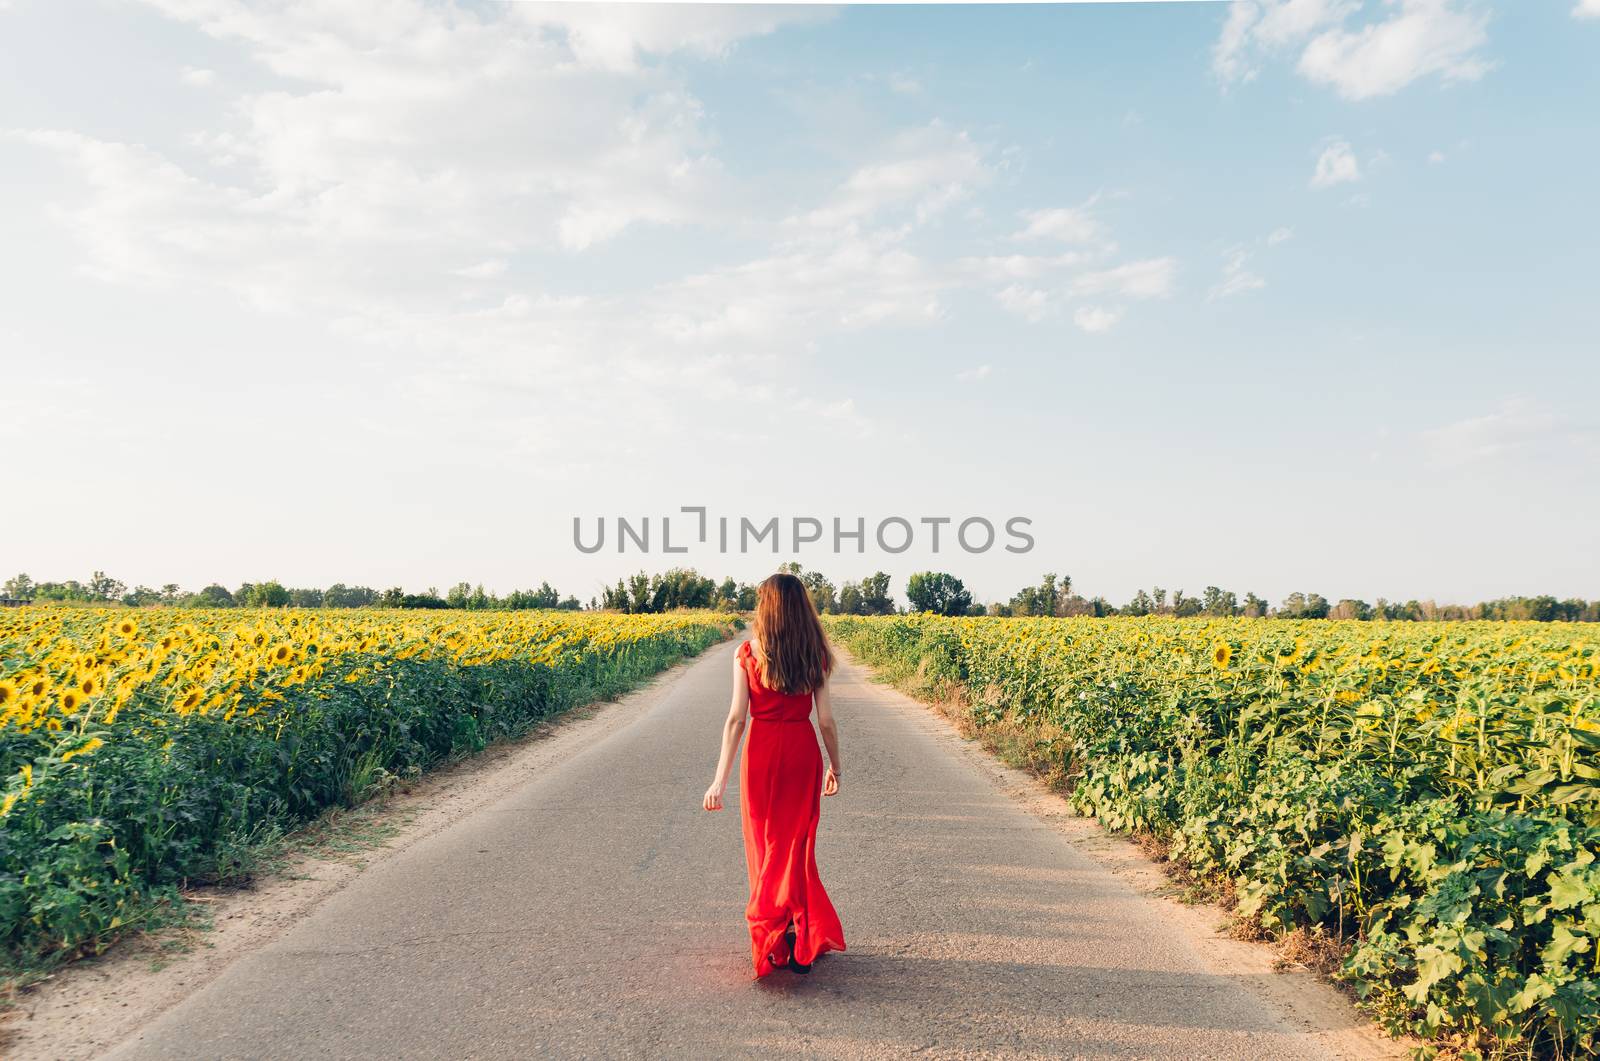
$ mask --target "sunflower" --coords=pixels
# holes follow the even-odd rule
[[[83,697],[73,689],[69,689],[62,694],[60,701],[61,711],[66,714],[72,714],[83,704]]]
[[[131,638],[137,634],[138,630],[138,626],[136,622],[130,619],[122,619],[116,626],[116,632],[124,638]]]
[[[86,675],[78,681],[76,686],[79,691],[86,698],[94,696],[102,690],[102,686],[93,675]]]
[[[183,712],[192,711],[200,704],[203,694],[199,688],[191,688],[177,705],[178,711]]]
[[[105,744],[101,738],[91,738],[89,741],[75,749],[61,754],[61,761],[66,762],[79,755],[90,754]]]
[[[1232,657],[1232,647],[1224,642],[1219,642],[1215,647],[1212,654],[1213,663],[1218,669],[1227,670]]]
[[[14,705],[19,698],[18,690],[14,684],[9,681],[0,681],[0,710]]]

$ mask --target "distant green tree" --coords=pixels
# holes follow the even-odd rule
[[[369,587],[357,586],[350,587],[339,582],[327,588],[323,596],[323,606],[330,608],[348,608],[367,607],[379,603],[380,595]]]
[[[288,606],[291,601],[291,594],[282,584],[275,580],[270,580],[266,582],[249,585],[248,592],[242,591],[235,596],[243,605],[251,607],[268,607],[275,608]]]
[[[861,580],[862,606],[866,615],[882,615],[893,614],[896,609],[894,600],[889,591],[890,576],[881,570]]]
[[[1097,595],[1088,601],[1089,613],[1098,618],[1116,615],[1120,613],[1118,608],[1110,603],[1105,597]]]
[[[219,608],[226,607],[233,607],[237,603],[233,595],[224,586],[214,583],[205,587],[192,595],[192,602],[186,601],[190,606]]]
[[[158,591],[142,585],[136,587],[122,596],[121,600],[124,605],[131,607],[145,607],[154,605],[160,602],[161,597]]]
[[[641,571],[629,579],[629,611],[633,613],[647,613],[653,610],[653,598],[651,577],[646,573]]]
[[[98,570],[93,572],[91,579],[86,588],[90,599],[97,601],[110,601],[118,598],[126,592],[126,585]]]
[[[426,592],[419,594],[402,594],[398,607],[409,609],[446,609],[450,606],[443,598],[439,596],[434,588],[430,587]]]
[[[816,611],[820,614],[837,613],[839,609],[833,584],[819,571],[812,571],[799,576],[805,585]]]
[[[505,607],[513,610],[536,609],[558,609],[566,606],[555,589],[547,582],[542,582],[536,590],[518,590],[508,594],[503,603]],[[572,597],[572,608],[578,607],[577,599]]]
[[[1362,600],[1345,598],[1341,600],[1329,610],[1328,617],[1333,619],[1356,620],[1370,620],[1373,616],[1373,607]]]
[[[653,578],[650,585],[651,611],[665,611],[683,608],[708,608],[713,605],[717,590],[716,583],[693,569],[675,568]]]
[[[1319,594],[1295,592],[1288,595],[1276,613],[1278,617],[1296,619],[1316,619],[1327,618],[1331,609],[1327,600]]]
[[[918,572],[909,577],[905,594],[912,610],[950,616],[966,614],[972,603],[972,596],[961,581],[948,573],[938,572]]]
[[[1230,617],[1236,614],[1238,610],[1237,599],[1234,593],[1230,591],[1224,591],[1215,586],[1208,586],[1203,592],[1201,600],[1202,612],[1208,616],[1223,617]]]

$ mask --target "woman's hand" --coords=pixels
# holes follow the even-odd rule
[[[706,791],[703,800],[703,808],[708,811],[715,811],[723,808],[723,795],[725,787],[723,783],[714,782]]]
[[[828,796],[835,795],[839,789],[839,777],[833,766],[829,765],[826,771],[823,791],[823,795]]]

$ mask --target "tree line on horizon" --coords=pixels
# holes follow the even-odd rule
[[[243,584],[234,591],[215,583],[190,593],[171,583],[155,589],[141,585],[129,590],[125,584],[97,570],[88,581],[36,582],[23,573],[6,580],[1,596],[15,600],[57,601],[130,606],[456,609],[460,610],[589,609],[640,614],[695,608],[749,611],[756,605],[756,585],[727,578],[717,581],[689,567],[653,574],[641,571],[608,587],[585,603],[542,582],[539,587],[498,596],[466,582],[457,583],[441,595],[435,587],[415,594],[396,586],[382,591],[337,583],[327,588],[289,588],[275,580]],[[1546,595],[1509,597],[1468,605],[1344,598],[1333,603],[1318,593],[1292,592],[1277,607],[1250,591],[1243,596],[1209,585],[1198,596],[1159,587],[1138,591],[1129,602],[1118,607],[1102,596],[1086,597],[1074,591],[1072,577],[1046,573],[1038,584],[1024,587],[1003,602],[978,603],[961,580],[948,572],[917,572],[907,578],[905,611],[948,615],[1023,617],[1195,616],[1384,621],[1514,620],[1600,622],[1600,601]],[[890,591],[891,576],[881,571],[836,585],[823,574],[791,562],[778,569],[800,577],[820,614],[892,615],[903,611]]]
[[[36,583],[25,573],[6,580],[1,596],[12,599],[103,604],[119,603],[128,606],[216,607],[381,608],[495,610],[549,609],[577,610],[584,606],[574,596],[563,597],[545,581],[536,589],[514,591],[502,597],[487,593],[481,584],[458,583],[441,596],[435,587],[413,594],[398,586],[383,590],[337,583],[325,588],[289,588],[275,580],[244,584],[232,591],[216,582],[192,593],[168,583],[158,590],[140,585],[129,591],[125,584],[97,570],[87,582],[74,581]]]

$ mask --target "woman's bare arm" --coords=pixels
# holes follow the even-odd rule
[[[838,732],[832,709],[830,683],[831,677],[825,677],[823,685],[817,689],[814,695],[817,712],[818,724],[827,753],[829,764],[824,783],[823,795],[833,795],[838,791],[840,774],[840,762]]]
[[[731,704],[724,726],[720,755],[714,779],[703,798],[703,808],[708,811],[721,810],[723,805],[723,796],[733,765],[734,756],[746,726],[750,696],[747,674],[736,652],[733,660],[734,680]]]

